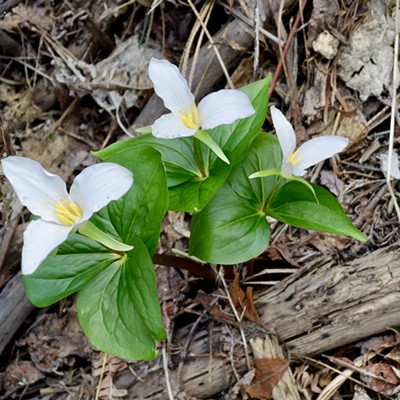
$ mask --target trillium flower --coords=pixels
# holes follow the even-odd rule
[[[104,163],[91,166],[82,171],[75,179],[68,194],[65,182],[59,177],[46,171],[38,162],[22,157],[16,157],[12,156],[2,160],[2,166],[5,175],[12,185],[20,202],[30,210],[32,214],[41,217],[29,223],[24,233],[24,243],[22,251],[22,274],[32,274],[50,253],[54,249],[67,239],[68,235],[82,226],[90,219],[93,214],[103,208],[109,203],[122,197],[129,189],[133,182],[132,173],[127,169],[114,163]]]
[[[250,116],[255,112],[248,96],[239,90],[225,89],[210,94],[203,98],[196,107],[194,96],[190,90],[187,82],[180,73],[178,68],[166,60],[160,60],[152,58],[149,65],[149,76],[153,83],[155,92],[164,102],[165,107],[171,111],[157,119],[151,127],[153,135],[158,138],[168,139],[194,136],[206,143],[214,152],[215,150],[210,143],[210,138],[205,134],[204,130],[212,129],[220,125],[229,124],[236,120]],[[221,154],[216,154],[221,157]]]
[[[296,136],[293,127],[286,118],[276,107],[271,106],[271,116],[282,151],[283,155],[283,160],[281,168],[281,173],[286,179],[292,175],[302,176],[306,173],[306,169],[326,159],[331,157],[340,152],[348,145],[348,139],[340,136],[323,136],[312,139],[304,143],[296,150]]]
[[[340,136],[322,136],[309,140],[296,149],[296,136],[293,127],[286,118],[276,107],[271,106],[271,115],[272,119],[283,155],[282,165],[280,170],[270,170],[260,171],[250,175],[250,178],[260,177],[279,174],[285,178],[301,177],[306,173],[306,169],[326,159],[331,157],[340,152],[348,145],[348,139]]]

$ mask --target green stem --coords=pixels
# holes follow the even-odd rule
[[[268,208],[270,200],[278,188],[278,187],[284,179],[280,174],[279,177],[277,181],[271,191],[269,195],[265,201],[262,211],[263,212],[265,213]]]
[[[194,136],[193,137],[193,143],[194,157],[201,174],[201,176],[203,179],[207,178],[207,174],[205,171],[204,166],[200,159],[198,146],[199,144],[199,143],[198,139]]]
[[[90,221],[88,221],[78,229],[79,233],[96,241],[108,248],[112,250],[126,252],[132,250],[133,246],[122,243],[114,238],[110,236],[100,229]]]
[[[187,258],[179,257],[173,255],[159,254],[155,254],[151,257],[154,264],[162,265],[173,268],[178,269],[186,270],[193,274],[193,275],[201,277],[206,280],[211,281],[215,281],[216,277],[215,271],[208,265],[203,265],[197,262]]]

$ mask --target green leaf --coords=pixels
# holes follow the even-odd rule
[[[203,211],[193,216],[189,253],[207,262],[222,264],[233,264],[247,261],[263,252],[268,244],[269,238],[269,226],[263,214],[258,212],[256,208],[251,206],[248,202],[236,195],[229,185],[224,185]]]
[[[161,223],[168,207],[168,194],[165,171],[159,152],[149,146],[129,147],[121,147],[117,151],[105,153],[96,153],[105,161],[117,163],[131,170],[134,176],[134,182],[128,193],[119,200],[112,202],[104,209],[99,212],[91,221],[99,227],[123,243],[132,245],[137,236],[143,240],[150,254],[154,253],[159,237]],[[111,222],[111,226],[107,221]]]
[[[239,89],[248,95],[256,112],[247,118],[241,119],[229,125],[224,125],[207,131],[209,134],[221,148],[225,154],[229,153],[232,166],[234,166],[240,163],[246,156],[252,141],[261,130],[267,114],[268,104],[268,93],[272,75],[268,75],[267,77],[259,81],[254,82]]]
[[[265,217],[265,205],[278,178],[273,176],[250,180],[248,176],[256,171],[276,168],[281,162],[279,145],[275,137],[261,132],[254,140],[247,158],[233,170],[228,180],[215,196],[201,212],[193,216],[192,227],[189,249],[189,253],[207,262],[225,264],[233,264],[247,261],[257,256],[265,250],[269,241],[269,226]]]
[[[140,239],[132,240],[134,249],[126,254],[121,260],[117,261],[99,273],[80,291],[77,302],[78,314],[81,326],[91,342],[101,350],[125,359],[136,360],[140,359],[147,360],[154,358],[157,354],[156,347],[156,340],[165,340],[165,333],[163,329],[157,290],[156,279],[151,259],[146,247]]]
[[[201,177],[201,173],[195,161],[193,151],[193,142],[192,138],[167,139],[159,139],[149,134],[127,140],[118,142],[100,151],[94,152],[94,155],[105,161],[119,158],[119,154],[128,154],[138,148],[147,145],[152,147],[160,152],[167,171],[168,187],[183,183],[194,176]]]
[[[313,193],[300,182],[288,180],[284,182],[280,188],[274,194],[271,199],[267,209],[267,214],[280,221],[301,228],[340,234],[352,237],[363,242],[367,239],[351,222],[346,215],[335,197],[326,190],[317,185],[310,183],[320,204],[317,204]]]
[[[48,256],[46,259],[33,274],[23,276],[26,295],[33,304],[38,307],[46,307],[71,294],[79,290],[98,273],[120,258],[119,254],[107,252],[108,250],[96,242],[81,235],[75,234],[70,236],[68,240],[59,246],[57,254]]]
[[[208,178],[202,179],[204,178],[193,177],[182,184],[174,186],[169,190],[170,196],[170,209],[176,211],[183,211],[195,213],[201,211],[225,182],[231,169],[230,165],[218,159],[210,170]]]

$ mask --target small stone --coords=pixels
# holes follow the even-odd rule
[[[312,47],[314,51],[320,54],[325,58],[329,60],[333,59],[336,55],[338,51],[339,41],[329,32],[325,29],[312,43]]]

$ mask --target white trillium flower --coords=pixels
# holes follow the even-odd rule
[[[212,93],[203,98],[196,107],[195,98],[191,92],[187,82],[181,74],[178,68],[166,60],[160,60],[152,58],[149,65],[149,76],[154,85],[154,91],[164,102],[165,107],[172,112],[162,116],[155,121],[151,127],[153,136],[160,138],[168,139],[193,136],[200,130],[206,130],[214,128],[220,125],[229,124],[238,119],[247,117],[255,113],[255,111],[248,96],[239,90],[225,89]]]
[[[65,182],[59,177],[46,171],[38,162],[22,157],[16,157],[12,156],[2,160],[2,166],[5,175],[12,185],[20,202],[30,210],[32,214],[41,217],[29,223],[24,233],[24,243],[22,251],[22,273],[27,275],[33,273],[50,253],[58,246],[65,241],[70,233],[76,230],[92,217],[94,213],[102,209],[109,203],[122,197],[129,189],[133,182],[132,173],[127,169],[114,163],[104,163],[91,166],[82,171],[75,179],[68,194]]]
[[[239,119],[247,117],[255,113],[249,98],[246,94],[238,90],[226,89],[210,94],[203,98],[196,107],[194,96],[189,89],[187,82],[180,73],[178,68],[166,60],[160,60],[152,58],[149,65],[149,76],[153,83],[155,92],[164,102],[165,107],[172,112],[157,119],[151,126],[151,132],[156,138],[169,139],[193,136],[207,145],[220,159],[229,164],[229,160],[220,148],[208,134],[206,130],[214,128],[220,125],[229,124]],[[138,129],[139,132],[147,132],[147,127]]]
[[[340,152],[348,145],[348,139],[340,136],[320,136],[303,143],[300,147],[296,149],[296,136],[293,127],[286,118],[276,107],[271,106],[271,116],[282,151],[283,155],[283,160],[281,168],[281,175],[286,178],[290,178],[292,175],[301,177],[306,173],[306,169],[326,159],[331,157]]]

